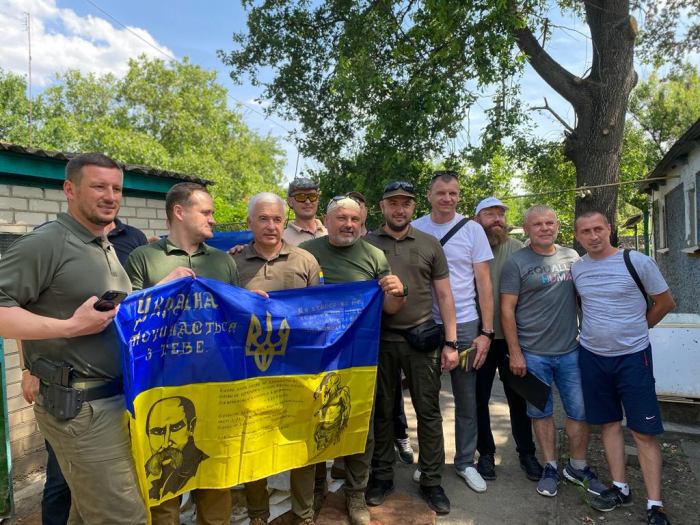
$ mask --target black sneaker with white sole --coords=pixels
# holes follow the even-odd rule
[[[624,495],[619,487],[613,485],[608,489],[604,490],[600,495],[593,499],[591,503],[592,508],[602,512],[608,512],[620,507],[632,505],[633,501],[631,489],[628,495]]]

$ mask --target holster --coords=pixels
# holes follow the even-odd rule
[[[83,402],[83,390],[63,386],[55,384],[47,384],[42,381],[40,384],[39,391],[43,399],[43,406],[45,410],[59,420],[67,420],[75,418],[80,412]]]

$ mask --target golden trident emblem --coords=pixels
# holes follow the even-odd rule
[[[261,324],[258,318],[252,313],[245,348],[246,356],[254,356],[257,367],[263,372],[268,369],[275,355],[284,355],[288,340],[290,327],[286,319],[283,319],[277,333],[279,338],[276,343],[271,342],[272,328],[272,321],[271,314],[267,311],[266,320],[266,334],[262,344],[259,339],[263,332]]]

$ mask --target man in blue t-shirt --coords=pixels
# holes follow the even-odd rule
[[[639,459],[648,496],[647,519],[649,524],[662,525],[668,523],[661,499],[662,456],[655,436],[663,432],[653,373],[653,365],[648,331],[676,306],[654,260],[636,251],[630,253],[630,261],[644,288],[644,292],[639,288],[625,262],[623,251],[610,244],[611,227],[604,215],[598,212],[586,212],[575,219],[574,235],[588,253],[574,264],[571,270],[576,288],[580,296],[583,315],[580,338],[582,349],[579,357],[587,422],[601,425],[601,437],[613,481],[611,488],[604,491],[593,501],[592,507],[603,512],[632,504],[632,496],[625,477],[624,440],[621,427],[623,411],[639,451]],[[647,293],[653,305],[647,309]]]

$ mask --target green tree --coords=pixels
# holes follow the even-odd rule
[[[9,142],[27,143],[28,139],[28,102],[26,94],[27,87],[24,77],[7,72],[0,68],[0,109],[0,138]]]
[[[271,102],[268,110],[301,123],[303,137],[298,144],[305,154],[316,158],[329,168],[368,149],[379,162],[371,166],[376,173],[386,169],[386,159],[400,156],[409,165],[419,165],[443,155],[446,143],[455,139],[479,94],[492,87],[498,88],[485,134],[487,140],[505,140],[523,119],[516,80],[526,62],[575,109],[576,123],[566,134],[562,155],[574,165],[577,186],[618,182],[628,97],[638,79],[633,67],[634,46],[638,31],[630,0],[558,0],[559,7],[582,17],[590,30],[592,62],[585,75],[575,75],[560,64],[544,49],[552,33],[548,14],[550,3],[540,0],[458,2],[443,0],[420,1],[332,0],[316,3],[305,0],[242,0],[248,12],[248,32],[234,34],[235,50],[219,55],[232,69],[232,79],[241,82],[245,76],[264,88],[263,97]],[[575,201],[577,212],[598,208],[615,221],[618,189],[612,186],[594,190],[588,199]],[[681,19],[667,19],[668,24],[678,30]]]
[[[221,222],[244,221],[248,196],[260,191],[278,191],[285,157],[276,139],[270,136],[260,136],[249,129],[239,113],[228,108],[226,89],[216,81],[216,73],[192,64],[186,59],[180,63],[142,57],[129,61],[129,70],[123,79],[110,74],[99,76],[71,70],[57,76],[53,85],[45,90],[36,100],[34,146],[65,151],[102,151],[123,162],[151,166],[215,181],[212,191],[217,207],[217,219]],[[18,97],[18,77],[0,77],[0,97],[15,93],[16,104],[4,103],[5,110],[0,112],[0,138],[22,144],[27,144],[20,132],[26,128],[26,119],[21,112],[25,96]]]

